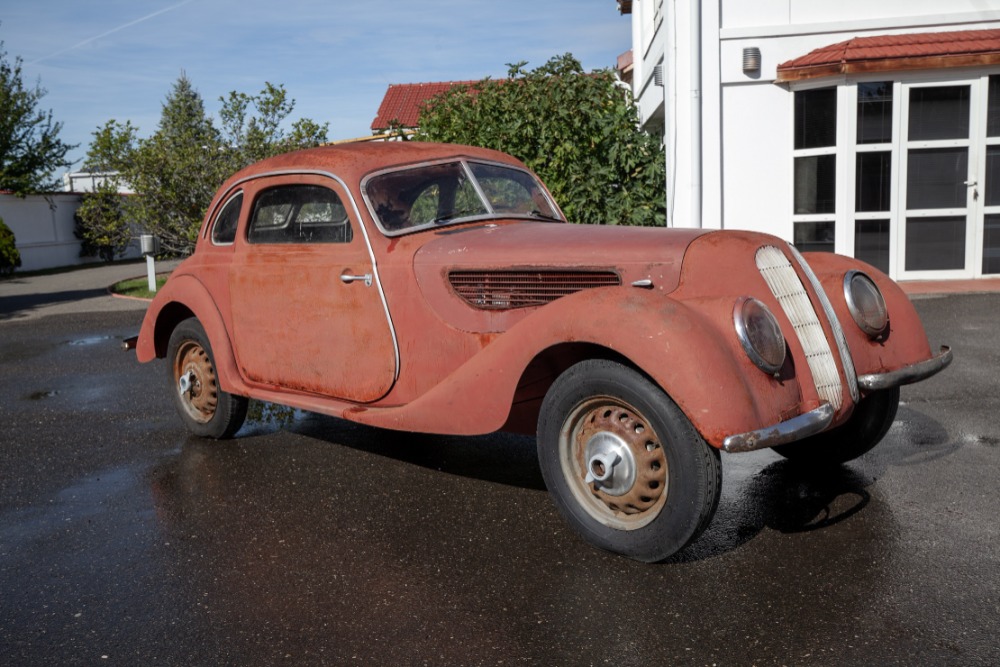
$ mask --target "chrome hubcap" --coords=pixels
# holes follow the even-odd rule
[[[586,484],[594,484],[595,488],[615,497],[624,495],[634,486],[636,478],[635,460],[626,442],[614,433],[606,432],[598,432],[587,441],[584,458],[587,462],[587,473],[584,480]]]
[[[630,405],[610,396],[596,396],[578,405],[566,418],[560,438],[560,455],[563,472],[573,494],[581,506],[595,519],[607,526],[622,530],[633,530],[646,525],[657,517],[665,504],[668,493],[667,461],[662,443],[647,419]]]

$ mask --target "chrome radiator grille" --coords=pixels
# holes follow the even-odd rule
[[[829,402],[835,410],[840,409],[842,402],[842,387],[834,356],[825,334],[805,288],[786,256],[775,246],[763,246],[757,251],[756,262],[758,269],[793,326],[799,341],[806,355],[807,362],[814,379],[817,392],[821,400]]]

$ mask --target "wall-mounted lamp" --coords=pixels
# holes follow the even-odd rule
[[[757,47],[745,47],[742,52],[742,69],[745,74],[751,74],[758,73],[761,68],[761,50]]]
[[[653,80],[655,85],[660,87],[664,87],[663,70],[663,65],[656,65],[653,69]]]

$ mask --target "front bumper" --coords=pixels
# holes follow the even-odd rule
[[[862,375],[858,377],[858,384],[861,389],[868,391],[876,391],[918,382],[934,375],[948,366],[954,357],[949,346],[942,346],[938,355],[926,361],[886,373]]]
[[[723,442],[722,449],[728,453],[746,452],[791,443],[821,432],[829,426],[834,416],[834,411],[830,403],[824,403],[818,408],[785,421],[757,430],[729,436]],[[953,357],[951,349],[943,345],[938,355],[926,361],[885,373],[861,375],[858,379],[858,386],[865,391],[877,391],[913,383],[931,377],[945,368],[951,363]]]

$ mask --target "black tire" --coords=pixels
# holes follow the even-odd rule
[[[857,458],[874,448],[884,437],[894,421],[899,403],[900,391],[898,387],[872,393],[862,399],[856,406],[850,418],[841,426],[796,442],[772,448],[779,454],[790,460],[807,465],[824,466],[838,465]]]
[[[228,439],[236,433],[245,421],[249,399],[226,392],[219,387],[214,358],[208,338],[200,322],[195,318],[189,318],[179,323],[172,333],[168,345],[168,383],[178,412],[187,429],[197,436],[216,439]]]
[[[720,453],[705,442],[676,404],[656,385],[640,373],[615,361],[589,360],[575,364],[556,379],[544,398],[538,424],[538,456],[545,483],[562,516],[585,540],[595,546],[645,562],[656,562],[667,558],[691,543],[709,525],[719,502],[721,490]]]

